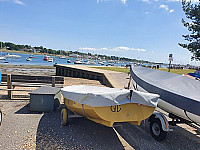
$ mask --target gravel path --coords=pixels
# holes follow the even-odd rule
[[[0,106],[3,112],[3,123],[0,129],[0,149],[68,149],[125,149],[115,131],[116,130],[121,136],[129,145],[135,149],[142,150],[150,149],[155,150],[165,150],[169,149],[172,150],[183,149],[192,150],[200,148],[200,139],[195,135],[181,127],[174,127],[174,131],[169,133],[166,140],[161,142],[155,141],[151,136],[149,130],[149,126],[147,122],[144,123],[139,126],[132,125],[128,123],[116,123],[114,126],[115,130],[111,128],[95,123],[83,117],[78,116],[71,118],[70,123],[66,126],[62,127],[60,124],[60,112],[62,105],[57,111],[50,113],[33,113],[29,111],[28,101],[0,101]]]

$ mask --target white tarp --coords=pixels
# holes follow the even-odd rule
[[[136,103],[145,105],[155,107],[157,106],[157,102],[159,98],[159,95],[155,94],[146,93],[133,90],[131,100],[130,97],[130,90],[124,89],[120,89],[104,87],[91,86],[81,85],[76,85],[72,86],[67,86],[61,89],[62,95],[66,98],[82,104],[88,105],[94,107],[101,107],[108,106],[119,105],[129,103]]]

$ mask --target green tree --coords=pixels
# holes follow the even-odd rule
[[[191,21],[189,22],[185,21],[187,20],[182,19],[182,22],[185,27],[189,29],[190,34],[186,35],[182,35],[185,40],[188,41],[187,43],[183,44],[184,43],[179,43],[180,46],[189,50],[193,55],[191,58],[193,60],[200,60],[200,1],[197,3],[193,3],[190,1],[182,0],[182,8],[185,14],[187,19]]]

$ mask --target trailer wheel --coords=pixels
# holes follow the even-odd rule
[[[2,113],[0,109],[0,126],[2,122]]]
[[[68,115],[67,110],[66,108],[63,108],[61,112],[61,124],[62,126],[66,126],[67,124]]]
[[[167,132],[162,129],[162,125],[159,119],[155,118],[153,118],[150,122],[150,131],[153,138],[158,141],[161,141],[165,139],[167,135]]]

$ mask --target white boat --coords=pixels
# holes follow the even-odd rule
[[[49,57],[48,60],[48,62],[53,62],[53,57]]]
[[[78,59],[75,59],[74,62],[74,64],[82,64],[82,61]]]
[[[4,56],[7,58],[20,58],[22,56],[10,54],[8,54]]]
[[[112,88],[104,87],[91,86],[81,85],[74,85],[72,86],[68,86],[61,89],[62,94],[64,97],[64,103],[68,109],[93,121],[109,127],[113,126],[114,122],[129,122],[136,125],[140,125],[141,121],[149,117],[154,111],[157,105],[157,102],[159,98],[159,95],[155,94],[146,93],[133,90],[121,89]],[[61,111],[61,121],[62,126],[67,124],[67,112],[65,108]]]
[[[100,61],[100,62],[97,63],[103,65],[104,65],[104,62]]]
[[[67,63],[71,63],[71,60],[69,59],[68,58]]]
[[[0,60],[5,60],[6,58],[2,56],[0,56]]]
[[[92,64],[96,64],[96,62],[91,60],[87,63]]]
[[[159,70],[142,67],[140,67],[132,65],[130,70],[131,76],[133,80],[136,84],[135,88],[139,90],[145,90],[151,93],[159,94],[160,95],[160,99],[157,106],[169,113],[169,117],[173,119],[171,123],[172,125],[176,125],[178,123],[182,123],[186,122],[193,123],[200,126],[200,81],[180,75],[175,74],[163,71],[159,71]],[[159,127],[159,128],[155,129],[158,131],[153,131],[154,136],[152,135],[154,137],[160,138],[158,137],[160,136],[164,137],[161,134],[165,135],[165,132],[163,131],[164,127],[160,128],[158,124],[154,123],[154,127]],[[167,123],[166,121],[165,124]]]
[[[27,59],[26,57],[26,61],[31,61],[31,58],[28,57]]]
[[[66,59],[66,56],[62,56],[64,55],[58,57],[61,59]]]
[[[155,93],[160,95],[161,99],[158,103],[158,106],[165,110],[166,111],[184,119],[190,121],[198,123],[200,123],[200,92],[199,94],[200,89],[200,85],[199,81],[183,76],[167,72],[141,67],[137,67],[132,65],[131,69],[131,73],[132,77],[137,83],[139,85],[144,89],[148,91],[148,92]]]
[[[85,61],[82,63],[88,65],[95,64],[97,63],[93,61],[92,61]]]
[[[89,59],[84,61],[83,60],[83,64],[92,65],[97,63],[93,60]]]

